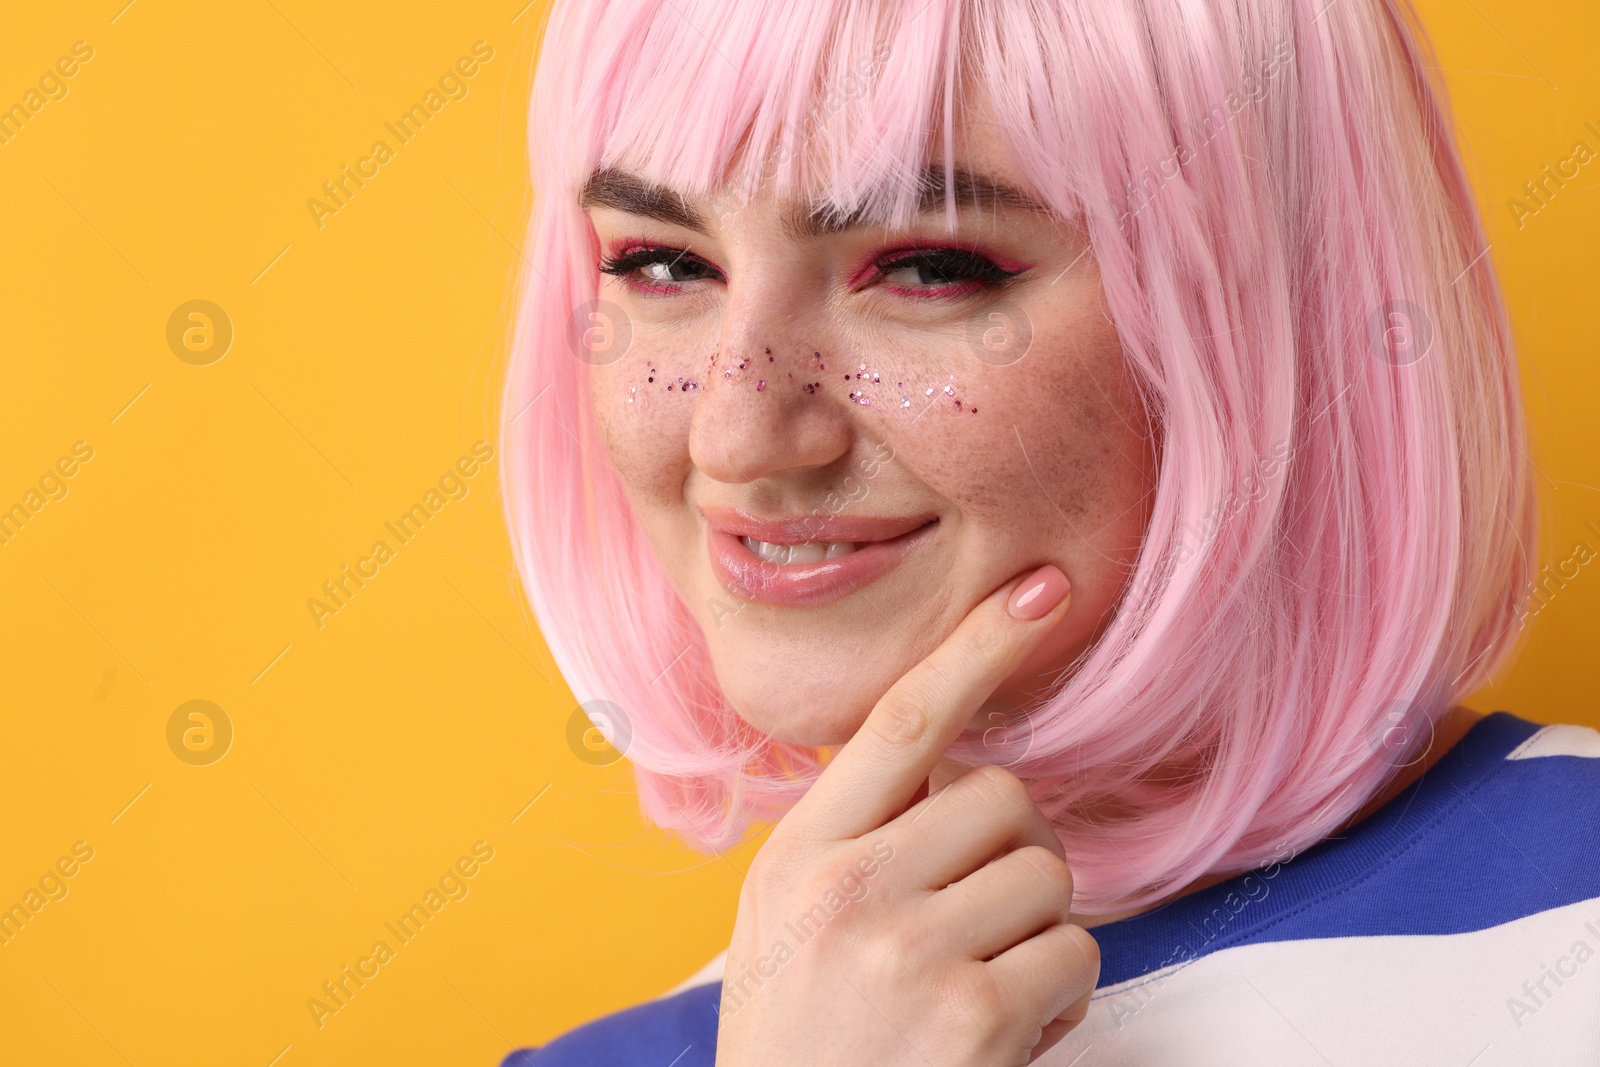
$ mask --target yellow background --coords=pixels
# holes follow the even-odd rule
[[[38,4],[0,33],[0,105],[17,100],[79,39],[95,54],[0,152],[0,508],[18,501],[80,440],[94,455],[0,552],[3,654],[0,658],[0,907],[10,907],[78,840],[95,855],[0,953],[0,1062],[98,1064],[484,1063],[672,987],[726,945],[740,875],[755,846],[707,860],[640,822],[626,762],[598,768],[576,758],[565,737],[574,701],[555,674],[516,589],[490,463],[319,630],[305,604],[377,540],[492,428],[515,267],[530,198],[524,161],[527,93],[543,3],[469,1],[350,11],[295,0]],[[1421,6],[1441,54],[1520,340],[1551,561],[1600,539],[1600,458],[1595,446],[1600,161],[1518,229],[1506,201],[1600,125],[1600,9],[1591,1],[1429,0]],[[1531,623],[1527,648],[1503,681],[1471,702],[1540,720],[1599,724],[1600,562],[1584,568]],[[305,206],[480,39],[495,50],[468,85],[319,229]],[[454,900],[319,1029],[306,1002],[356,960],[478,840],[495,851]],[[205,367],[179,361],[165,339],[174,308],[197,298],[223,307],[236,334],[223,359]],[[168,718],[188,700],[214,701],[234,727],[230,751],[207,767],[183,763],[167,745]]]

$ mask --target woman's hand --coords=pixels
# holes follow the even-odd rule
[[[974,608],[945,642],[895,684],[760,849],[742,891],[723,981],[717,1067],[784,1067],[788,1065],[969,1067],[1029,1064],[1083,1019],[1098,977],[1099,947],[1085,929],[1068,922],[1073,883],[1060,843],[1016,776],[995,766],[974,768],[931,795],[925,795],[929,773],[989,695],[1064,614],[1069,586],[1060,571],[1048,565],[1016,584],[1008,583]]]

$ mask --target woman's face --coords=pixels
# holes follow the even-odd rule
[[[943,640],[972,607],[1012,576],[1051,561],[1072,583],[1072,604],[1060,626],[998,692],[989,710],[1015,706],[1089,645],[1108,617],[1143,537],[1154,470],[1153,445],[1082,233],[1009,192],[1023,187],[993,127],[973,123],[957,139],[956,166],[977,184],[957,187],[958,228],[946,229],[942,195],[906,230],[807,217],[807,203],[763,195],[743,206],[731,195],[681,198],[612,172],[583,197],[609,267],[597,295],[624,315],[628,340],[620,358],[589,366],[591,403],[606,450],[665,573],[703,629],[720,688],[741,717],[778,740],[821,746],[847,741],[890,685]]]

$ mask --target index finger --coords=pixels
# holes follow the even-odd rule
[[[856,838],[889,822],[908,807],[916,791],[985,700],[1063,616],[1071,588],[1062,571],[1048,563],[1020,580],[1005,584],[974,607],[944,642],[903,676],[878,701],[856,734],[843,746],[809,790],[781,822],[777,832],[827,841]]]

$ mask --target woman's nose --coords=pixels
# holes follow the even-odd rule
[[[824,329],[806,330],[810,316],[767,302],[760,307],[748,302],[728,304],[718,347],[697,400],[691,424],[690,458],[703,473],[719,482],[744,483],[788,471],[801,472],[824,468],[850,452],[855,428],[847,397],[828,378],[840,381],[848,358],[829,359]]]

